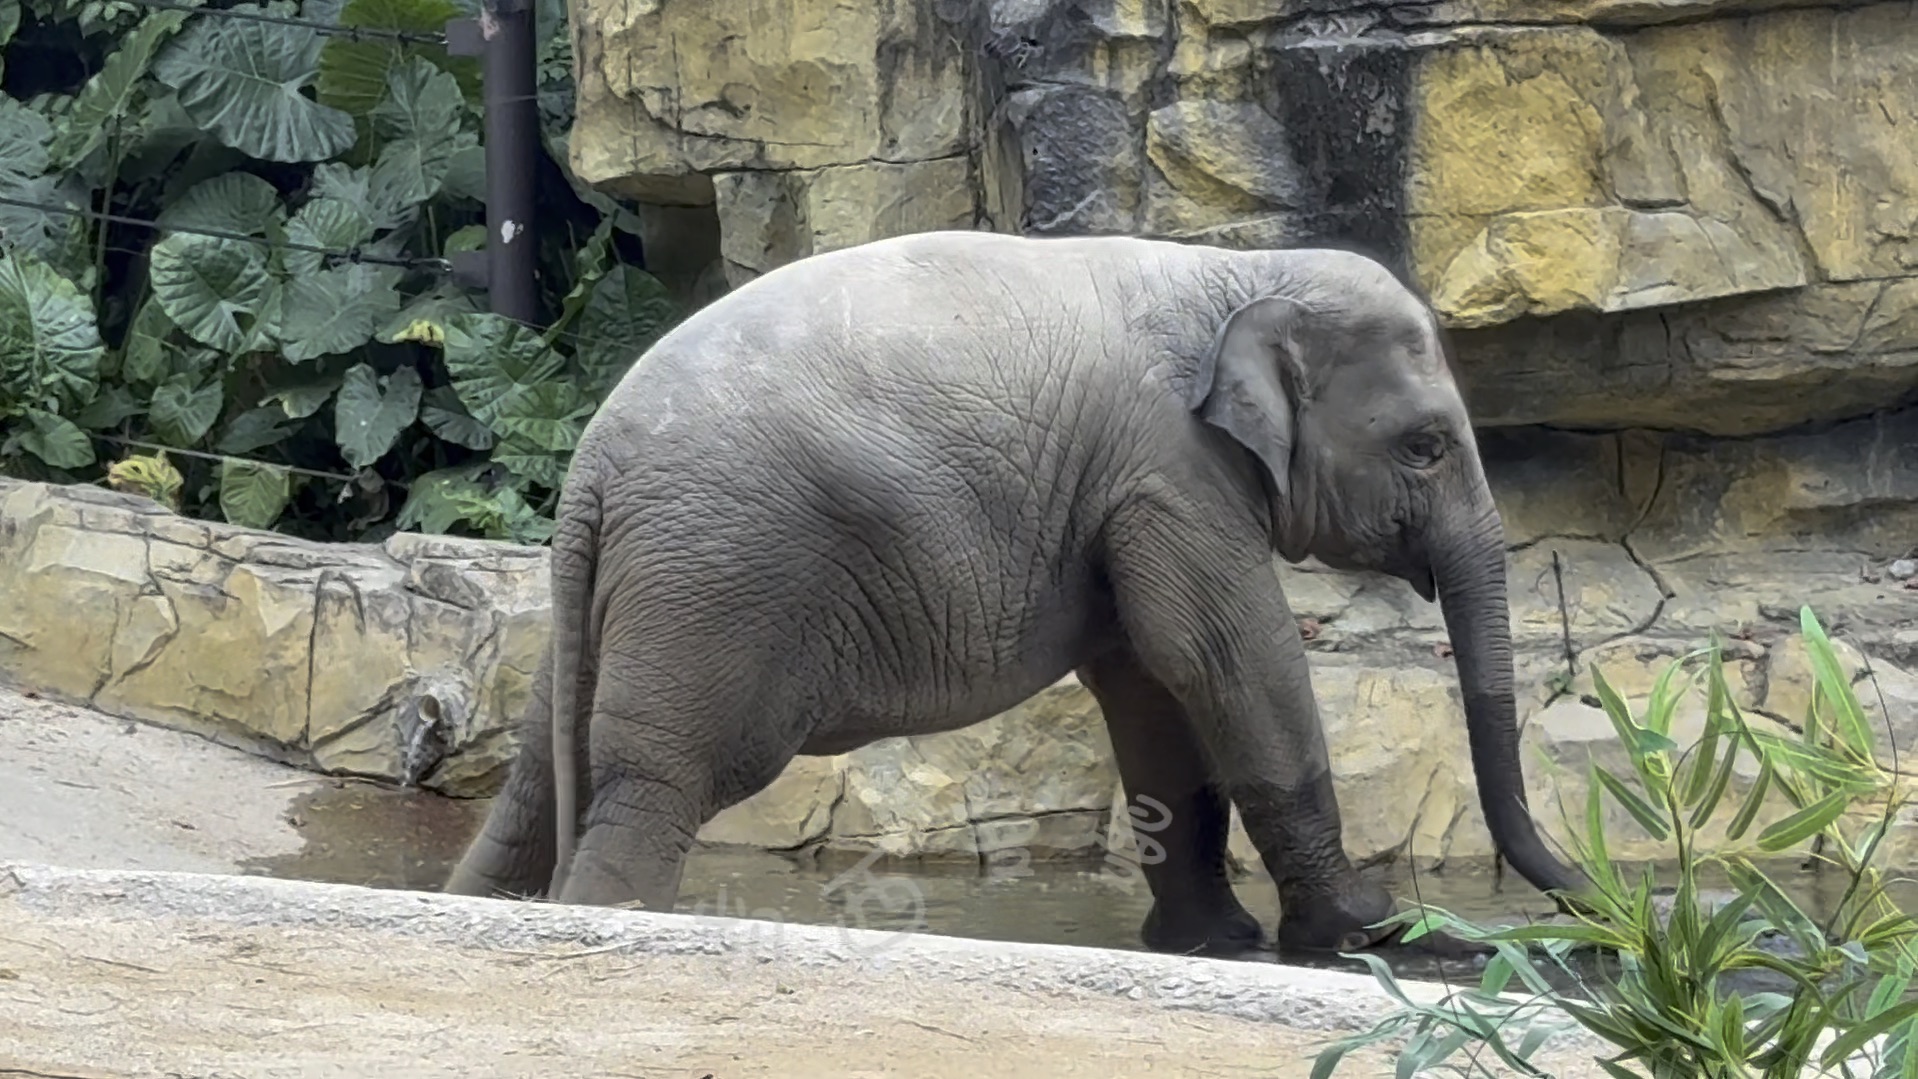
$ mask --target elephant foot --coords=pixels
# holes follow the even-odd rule
[[[1461,958],[1495,952],[1491,946],[1431,931],[1407,943],[1403,938],[1410,925],[1378,925],[1397,911],[1397,904],[1381,885],[1354,877],[1340,892],[1290,895],[1282,899],[1283,911],[1277,936],[1280,954],[1321,955],[1367,951],[1388,951],[1434,958]]]
[[[1227,958],[1265,949],[1265,936],[1259,921],[1235,902],[1227,909],[1199,914],[1182,912],[1168,916],[1161,903],[1155,901],[1142,926],[1141,937],[1144,944],[1154,952],[1221,958]]]

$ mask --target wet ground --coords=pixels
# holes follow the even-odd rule
[[[690,857],[678,906],[681,912],[774,922],[920,932],[977,939],[1142,950],[1137,932],[1152,902],[1142,882],[1120,885],[1095,862],[1034,862],[1021,877],[959,861],[907,864],[876,862],[846,851],[796,856],[749,850],[703,848]],[[247,861],[242,871],[293,879],[436,891],[484,820],[489,803],[357,783],[318,787],[298,797],[288,818],[306,841],[298,851]],[[1552,916],[1552,906],[1515,875],[1499,880],[1488,871],[1409,872],[1371,869],[1402,902],[1421,901],[1482,925],[1511,925]],[[1836,874],[1803,872],[1781,863],[1768,868],[1809,912],[1829,910],[1843,892],[1844,880]],[[1399,976],[1416,979],[1471,979],[1482,966],[1470,957],[1442,961],[1416,951],[1389,955]],[[1236,883],[1241,902],[1270,930],[1280,914],[1276,892],[1261,872]],[[1364,972],[1364,965],[1332,956],[1309,964]],[[1899,897],[1906,909],[1918,909],[1918,886],[1903,883]],[[1588,977],[1599,969],[1588,959],[1574,965]],[[1707,877],[1707,888],[1730,891],[1727,881]],[[1278,961],[1275,954],[1248,959]]]

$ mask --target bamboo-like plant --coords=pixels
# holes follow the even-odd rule
[[[1313,1079],[1330,1076],[1352,1050],[1402,1038],[1396,1074],[1488,1074],[1493,1059],[1528,1075],[1547,1075],[1532,1059],[1551,1035],[1578,1025],[1619,1050],[1598,1062],[1611,1076],[1657,1079],[1791,1079],[1808,1074],[1918,1079],[1918,1003],[1909,993],[1918,961],[1918,923],[1891,900],[1880,862],[1888,832],[1907,798],[1897,768],[1880,764],[1873,727],[1824,630],[1809,608],[1803,608],[1800,628],[1814,674],[1813,700],[1794,735],[1749,725],[1728,688],[1718,643],[1674,661],[1661,673],[1638,717],[1596,669],[1595,692],[1630,762],[1629,776],[1592,765],[1582,830],[1573,829],[1572,854],[1591,882],[1577,917],[1517,927],[1485,928],[1431,907],[1410,908],[1391,919],[1412,939],[1437,930],[1496,949],[1476,986],[1448,993],[1436,1003],[1414,1002],[1378,956],[1357,954],[1401,1007],[1368,1030],[1331,1044],[1318,1057]],[[1821,921],[1804,911],[1756,862],[1809,843],[1848,883],[1839,902]],[[1653,869],[1627,874],[1610,857],[1602,806],[1607,797],[1622,807],[1656,841],[1669,845],[1665,871],[1676,877],[1669,908],[1658,902]],[[1706,700],[1705,730],[1696,745],[1683,752],[1670,736],[1679,703],[1703,678]],[[1700,891],[1700,879],[1710,867],[1722,868],[1737,889],[1735,897],[1712,908]],[[1616,974],[1594,975],[1569,959],[1573,950],[1594,950],[1616,958]],[[1712,851],[1699,841],[1703,828],[1728,807],[1727,845]],[[1755,762],[1755,778],[1741,800],[1726,798],[1740,758]],[[1792,810],[1742,843],[1773,793]],[[1739,987],[1739,973],[1768,972],[1781,989]],[[1529,993],[1510,992],[1514,979]]]

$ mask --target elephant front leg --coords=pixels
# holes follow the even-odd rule
[[[1146,671],[1181,703],[1226,795],[1237,805],[1247,831],[1279,890],[1283,911],[1277,936],[1281,950],[1326,951],[1369,946],[1389,934],[1370,927],[1393,914],[1397,906],[1383,886],[1361,877],[1342,846],[1342,825],[1303,644],[1268,557],[1252,543],[1196,532],[1182,514],[1135,519],[1126,544],[1110,553],[1110,577],[1123,629]]]
[[[543,893],[550,882],[556,851],[556,811],[553,783],[550,728],[552,667],[550,652],[535,675],[529,700],[517,731],[518,750],[504,785],[493,800],[480,834],[475,837],[443,887],[446,894],[529,898]]]
[[[1186,954],[1229,955],[1259,948],[1263,941],[1261,926],[1236,898],[1226,871],[1229,804],[1213,780],[1202,748],[1178,700],[1140,667],[1130,651],[1120,651],[1089,664],[1078,673],[1099,704],[1110,735],[1139,842],[1141,870],[1155,900],[1141,932],[1144,944],[1157,951]]]

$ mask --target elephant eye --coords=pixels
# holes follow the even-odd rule
[[[1422,431],[1410,434],[1401,441],[1399,455],[1403,462],[1414,468],[1423,469],[1431,467],[1444,457],[1445,447],[1443,437],[1433,432]]]

